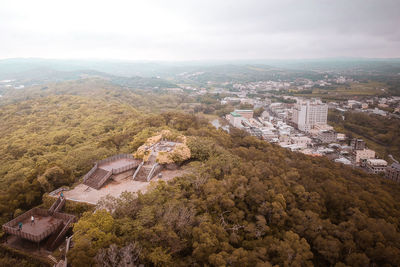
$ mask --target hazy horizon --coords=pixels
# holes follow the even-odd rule
[[[0,46],[0,59],[23,58],[66,59],[148,61],[205,61],[282,60],[298,60],[342,58],[400,58],[400,17],[398,13],[400,2],[388,0],[380,1],[295,1],[289,0],[276,2],[272,1],[183,1],[175,0],[166,2],[153,0],[144,2],[114,1],[70,1],[66,2],[44,1],[13,1],[5,0],[0,5],[0,32],[2,39]]]

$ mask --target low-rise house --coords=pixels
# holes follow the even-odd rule
[[[310,138],[306,136],[293,136],[295,137],[291,137],[291,143],[296,145],[302,148],[306,148],[312,142],[311,138]]]
[[[261,130],[263,139],[269,141],[273,139],[278,138],[278,134],[273,129],[267,128],[262,127],[262,128],[259,129]]]
[[[331,148],[319,147],[317,150],[317,152],[324,155],[327,154],[334,153],[335,151],[335,150]]]
[[[353,100],[348,100],[347,107],[352,109],[356,108],[360,108],[362,105],[359,101]]]
[[[329,131],[319,131],[316,137],[318,139],[323,143],[329,143],[336,142],[337,140],[337,133],[335,131],[331,130]]]

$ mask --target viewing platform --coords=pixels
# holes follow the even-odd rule
[[[3,231],[8,235],[10,235],[37,243],[39,248],[40,242],[47,238],[46,247],[48,250],[52,250],[62,241],[64,236],[71,225],[77,219],[74,215],[58,212],[63,206],[65,202],[65,198],[58,198],[49,210],[36,207],[20,215],[2,226]],[[30,220],[33,215],[34,221]]]
[[[115,178],[119,175],[126,176],[132,175],[134,170],[138,167],[141,161],[133,158],[132,154],[120,154],[105,159],[100,161],[96,162],[93,168],[84,176],[83,180],[83,184],[95,189],[99,189],[107,182],[111,179]]]

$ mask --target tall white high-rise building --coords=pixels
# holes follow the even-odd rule
[[[298,100],[293,109],[292,121],[296,124],[299,130],[308,132],[310,130],[316,125],[321,124],[327,124],[328,105],[316,99],[311,100]]]

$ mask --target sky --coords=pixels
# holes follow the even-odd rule
[[[201,60],[289,59],[352,57],[385,58],[400,57],[400,1],[376,0],[317,0],[313,1],[291,0],[270,1],[262,0],[197,0],[148,0],[144,1],[60,0],[0,0],[0,59],[23,57],[75,59],[163,60],[170,61]]]

